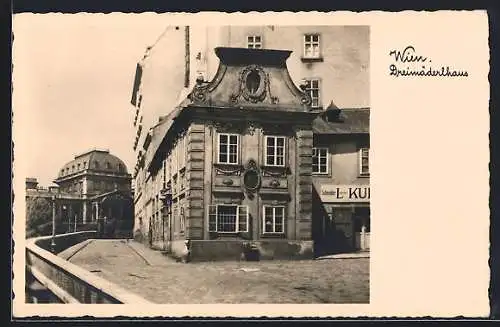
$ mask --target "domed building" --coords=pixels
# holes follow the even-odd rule
[[[65,211],[61,213],[63,218],[67,221],[68,226],[74,225],[71,231],[78,230],[77,226],[94,224],[98,218],[103,218],[108,223],[112,223],[116,235],[126,236],[131,232],[133,225],[133,200],[131,190],[131,177],[123,161],[117,157],[109,153],[109,150],[93,149],[76,156],[59,170],[58,176],[54,181],[59,187],[59,193],[74,195],[62,207]],[[60,199],[64,201],[64,196]]]

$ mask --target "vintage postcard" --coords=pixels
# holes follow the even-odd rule
[[[14,238],[13,317],[160,317],[450,317],[459,316],[486,317],[489,313],[489,170],[489,79],[488,19],[485,11],[404,12],[261,13],[137,14],[20,14],[13,16],[13,46]]]

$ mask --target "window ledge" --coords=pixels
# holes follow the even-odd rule
[[[273,171],[282,171],[291,172],[290,167],[286,166],[287,165],[281,166],[265,165],[261,165],[260,168],[264,170]]]
[[[221,163],[217,162],[213,164],[216,167],[229,167],[233,168],[238,167],[243,167],[243,165],[238,163]]]
[[[283,239],[281,238],[286,238],[285,234],[283,233],[263,233],[259,236],[261,236],[261,238],[278,238]]]
[[[369,178],[370,176],[370,174],[361,174],[360,173],[359,178]]]
[[[225,232],[209,231],[210,239],[236,239],[234,240],[242,239],[246,239],[249,238],[244,235],[248,233],[249,232]]]
[[[317,62],[323,62],[324,60],[322,56],[316,57],[306,57],[302,56],[301,59],[302,62],[308,62],[306,63]]]

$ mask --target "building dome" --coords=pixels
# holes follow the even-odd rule
[[[71,161],[67,163],[59,170],[58,179],[77,174],[84,171],[91,172],[99,172],[116,174],[121,175],[128,175],[127,169],[123,161],[117,157],[109,153],[109,150],[94,149],[78,155]]]

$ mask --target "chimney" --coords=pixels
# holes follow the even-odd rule
[[[333,102],[332,100],[331,102],[327,108],[326,108],[324,116],[327,122],[342,122],[341,111]]]
[[[38,185],[38,183],[37,178],[26,178],[26,189],[37,189]]]

